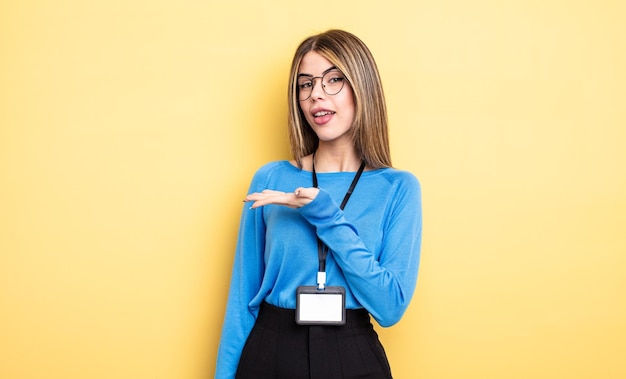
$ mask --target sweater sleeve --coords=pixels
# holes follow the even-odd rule
[[[390,205],[386,211],[381,252],[377,259],[375,254],[366,247],[355,226],[346,219],[343,212],[327,192],[321,189],[317,197],[305,207],[300,208],[301,214],[316,227],[318,236],[329,248],[343,272],[351,291],[359,302],[375,319],[382,327],[388,327],[398,322],[406,310],[415,290],[420,257],[422,225],[421,206],[421,192],[419,183],[415,177],[407,173],[394,188]]]
[[[243,347],[256,320],[258,313],[258,307],[252,307],[251,302],[257,294],[261,285],[264,270],[263,251],[265,240],[265,229],[261,210],[248,210],[249,205],[245,204],[242,213],[226,309],[218,352],[215,379],[234,379]],[[257,173],[250,187],[250,192],[254,192],[263,186]]]

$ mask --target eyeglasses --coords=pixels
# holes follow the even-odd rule
[[[320,77],[304,76],[306,75],[299,76],[297,80],[298,98],[300,102],[309,99],[315,86],[315,79],[321,79],[322,90],[328,95],[335,95],[339,93],[344,86],[346,79],[342,72],[337,69],[333,69],[326,72]]]

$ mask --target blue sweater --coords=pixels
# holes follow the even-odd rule
[[[224,379],[234,378],[243,347],[257,317],[260,305],[264,301],[278,307],[296,309],[296,287],[303,285],[315,285],[318,268],[317,235],[330,249],[326,260],[327,286],[344,286],[346,290],[346,309],[365,308],[381,326],[386,327],[398,322],[409,305],[416,285],[420,254],[422,222],[421,211],[421,195],[419,182],[411,173],[390,168],[364,171],[344,211],[339,206],[354,177],[355,172],[317,173],[320,191],[312,202],[299,209],[276,205],[269,205],[252,210],[246,203],[242,214],[226,311],[219,348],[215,378]],[[249,193],[259,192],[265,189],[293,192],[297,187],[312,187],[312,173],[295,167],[287,161],[277,161],[261,167],[253,177]]]

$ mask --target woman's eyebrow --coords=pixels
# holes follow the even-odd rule
[[[337,69],[337,67],[335,66],[333,66],[323,71],[322,76],[332,70]],[[299,72],[298,77],[303,77],[301,76],[308,77],[313,77],[313,75],[312,74],[300,73]]]

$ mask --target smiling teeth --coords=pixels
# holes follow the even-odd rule
[[[316,112],[314,115],[315,117],[319,117],[327,115],[333,114],[336,112],[326,111],[319,111],[321,112]]]

